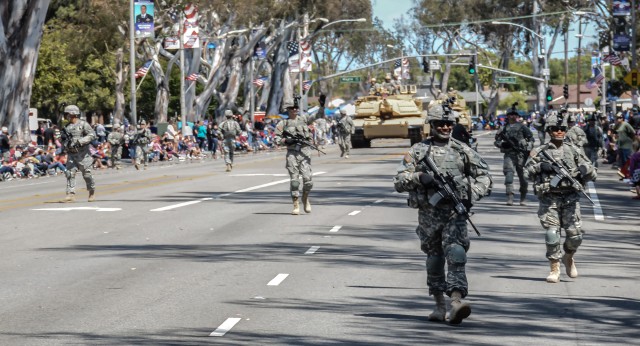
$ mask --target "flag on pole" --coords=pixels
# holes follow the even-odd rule
[[[300,65],[303,71],[312,71],[311,50],[311,46],[309,42],[305,41],[298,42],[296,41],[290,41],[287,43],[287,47],[289,54],[288,60],[290,72],[300,72]]]
[[[196,81],[198,77],[198,74],[194,73],[189,75],[184,79],[191,81]]]
[[[309,80],[305,80],[307,81],[303,81],[303,90],[308,91],[311,87],[313,81]]]
[[[151,60],[149,60],[141,67],[135,72],[135,79],[143,77],[147,74],[150,67],[153,61]]]
[[[610,62],[613,66],[617,66],[622,64],[622,60],[614,53],[612,53],[604,58],[603,61],[608,62]]]
[[[588,79],[585,85],[588,89],[592,89],[598,86],[602,81],[604,79],[604,75],[600,69],[595,69],[595,77]]]
[[[263,86],[268,79],[267,77],[260,77],[255,79],[254,80],[253,82],[252,82],[255,86],[259,88]]]
[[[400,78],[400,77],[402,73],[402,63],[401,59],[396,59],[394,65],[394,76]]]
[[[302,60],[300,65],[302,66],[303,71],[307,71],[308,72],[312,71],[311,50],[311,45],[309,41],[303,40],[304,41],[300,41],[299,46],[301,50],[301,54]]]
[[[403,58],[402,61],[402,79],[410,79],[409,66],[409,62],[408,58]]]

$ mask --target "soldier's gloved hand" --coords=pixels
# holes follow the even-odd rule
[[[72,139],[70,142],[70,148],[76,148],[80,146],[79,140],[77,139]]]
[[[501,148],[505,149],[509,149],[513,147],[512,146],[511,143],[507,141],[503,141],[501,144]]]
[[[434,187],[436,184],[434,176],[428,173],[421,173],[419,177],[420,182],[424,187],[429,188]]]
[[[588,170],[586,166],[582,165],[581,164],[578,168],[581,177],[585,177],[587,174]]]
[[[296,142],[295,139],[291,138],[285,138],[284,142],[288,145],[293,144]]]
[[[541,162],[540,165],[540,170],[541,172],[550,173],[554,172],[554,169],[552,164],[548,162]]]
[[[470,210],[472,206],[472,202],[468,199],[462,199],[461,201],[463,205],[464,205],[468,212]]]

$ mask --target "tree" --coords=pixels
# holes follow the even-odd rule
[[[17,139],[21,141],[28,139],[30,134],[28,124],[29,103],[32,91],[32,87],[41,40],[43,27],[50,0],[5,0],[0,3],[0,100],[0,124],[9,127],[10,133],[15,134]]]

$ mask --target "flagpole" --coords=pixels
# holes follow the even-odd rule
[[[254,107],[255,99],[254,77],[254,67],[255,61],[254,56],[251,57],[250,68],[250,79],[249,77],[250,85],[250,89],[249,93],[250,97],[250,115],[251,125],[253,126],[255,121],[254,117],[255,105]]]
[[[136,96],[136,90],[135,71],[136,73],[135,64],[135,37],[134,30],[135,32],[134,13],[134,0],[130,0],[130,33],[129,37],[130,43],[130,84],[131,94],[130,109],[131,113],[130,115],[130,119],[133,124],[137,123]]]
[[[183,43],[184,35],[184,9],[180,10],[179,27],[179,33],[180,67],[180,107],[182,128],[182,132],[183,136],[186,136],[186,127],[187,123],[186,114],[185,91],[184,87],[185,73],[184,69],[185,69],[184,61],[185,57],[184,50],[184,41]]]
[[[599,60],[601,68],[601,73],[603,77],[602,82],[602,87],[601,89],[602,95],[600,103],[601,109],[602,114],[605,115],[606,113],[607,97],[606,77],[606,73],[604,61],[604,53],[603,55],[601,50],[599,54],[600,59]]]
[[[136,88],[136,92],[138,91],[141,85],[149,71],[146,71],[148,72],[144,74],[139,84],[138,84]],[[151,67],[152,66],[149,66],[149,70]]]

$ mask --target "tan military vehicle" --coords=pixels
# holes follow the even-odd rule
[[[417,90],[416,85],[400,85],[398,94],[388,95],[382,90],[370,95],[358,98],[355,104],[355,114],[353,120],[356,129],[351,138],[353,148],[370,147],[372,139],[383,138],[409,138],[412,145],[423,140],[427,113],[423,108],[422,101],[412,98]]]

